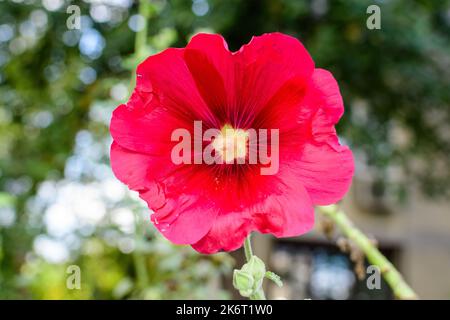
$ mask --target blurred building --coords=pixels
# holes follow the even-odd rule
[[[373,196],[370,181],[355,178],[352,188],[341,205],[353,222],[365,233],[375,238],[381,251],[391,260],[422,299],[450,299],[450,202],[427,199],[418,192],[414,192],[410,195],[406,204],[400,204],[386,196]],[[264,236],[255,236],[256,252],[270,262],[270,268],[281,275],[285,283],[281,289],[270,283],[268,289],[270,298],[304,299],[392,299],[393,295],[387,284],[382,280],[381,289],[368,289],[366,283],[367,278],[371,273],[364,274],[364,279],[359,280],[354,271],[354,264],[346,254],[340,251],[335,241],[328,240],[321,231],[321,216],[317,215],[315,230],[306,235],[291,239],[277,239]]]

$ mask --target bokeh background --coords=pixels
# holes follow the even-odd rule
[[[319,67],[331,70],[338,81],[345,101],[346,112],[338,127],[342,141],[351,146],[356,159],[356,172],[352,188],[342,205],[359,227],[376,238],[380,248],[394,263],[422,298],[450,299],[450,156],[450,1],[360,0],[151,0],[139,13],[137,1],[129,0],[0,0],[0,299],[116,299],[231,298],[235,293],[229,286],[232,269],[242,263],[242,253],[202,256],[188,247],[174,246],[157,234],[149,222],[149,212],[141,200],[115,179],[109,166],[108,152],[111,141],[108,130],[112,110],[128,98],[133,70],[142,56],[156,53],[170,46],[184,46],[197,31],[222,33],[233,50],[248,42],[252,35],[280,31],[301,39]],[[277,240],[269,236],[255,237],[256,250],[285,280],[284,288],[268,287],[268,295],[273,298],[356,299],[391,299],[392,293],[384,282],[380,290],[368,290],[360,263],[339,250],[334,239],[329,240],[322,234],[327,222],[319,217],[315,230],[299,239]],[[369,30],[366,26],[368,6],[374,4],[381,8],[381,30]],[[70,4],[80,6],[81,30],[69,30],[66,23],[70,15],[66,11]],[[67,289],[67,268],[72,265],[80,266],[81,289]],[[137,55],[135,51],[135,37],[145,26],[148,46]]]

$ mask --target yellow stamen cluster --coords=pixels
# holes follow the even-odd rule
[[[247,154],[247,143],[249,135],[247,131],[242,129],[234,129],[231,125],[227,124],[221,128],[221,134],[212,142],[213,146],[216,151],[222,158],[226,163],[233,163],[235,159],[245,159]]]

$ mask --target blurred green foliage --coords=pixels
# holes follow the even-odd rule
[[[225,297],[225,293],[214,287],[220,275],[229,273],[233,262],[228,255],[200,256],[188,247],[173,246],[153,232],[148,222],[140,223],[134,233],[132,250],[120,250],[116,240],[130,235],[121,231],[110,221],[109,213],[116,209],[134,207],[137,201],[128,195],[122,200],[109,199],[103,203],[107,213],[94,227],[82,225],[63,236],[50,233],[46,216],[53,203],[40,204],[39,194],[44,182],[89,184],[108,179],[108,146],[109,142],[108,123],[112,109],[126,98],[123,89],[129,87],[130,71],[136,64],[134,52],[135,33],[132,29],[138,25],[137,4],[130,0],[98,2],[94,1],[32,0],[0,1],[0,298],[190,298]],[[236,50],[254,35],[276,31],[288,33],[302,40],[319,67],[331,70],[339,82],[346,106],[346,113],[338,127],[339,134],[353,149],[358,162],[364,164],[360,170],[370,170],[379,189],[405,196],[410,186],[418,184],[428,195],[449,195],[450,107],[450,1],[426,1],[392,0],[388,1],[342,0],[153,0],[148,13],[148,53],[155,53],[169,46],[184,46],[191,35],[201,31],[218,32],[225,36],[231,49]],[[47,261],[36,248],[36,239],[44,235],[51,239],[68,243],[69,255],[63,262]],[[66,267],[72,264],[79,265],[82,271],[82,290],[66,290]],[[381,30],[366,29],[367,7],[375,3],[381,7]],[[68,30],[66,8],[70,3],[81,7],[81,30]],[[88,156],[77,154],[77,141],[89,134]],[[147,210],[138,206],[133,211],[137,217]]]

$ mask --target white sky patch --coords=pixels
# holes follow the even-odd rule
[[[118,101],[122,101],[126,99],[128,95],[128,88],[125,84],[121,83],[120,83],[113,86],[112,87],[110,91],[110,95],[114,100]]]
[[[59,203],[55,203],[47,209],[44,217],[44,221],[46,224],[49,235],[50,234],[57,237],[61,237],[67,234],[73,232],[77,228],[78,224],[76,219],[74,215],[64,205]]]
[[[134,233],[135,229],[135,217],[132,211],[128,209],[124,208],[119,208],[111,212],[111,221],[123,232],[127,234],[131,234]]]
[[[85,185],[73,182],[59,184],[54,203],[49,206],[45,212],[44,219],[49,234],[56,237],[61,237],[78,229],[89,227],[93,227],[99,224],[104,218],[106,214],[106,206],[102,198],[102,194],[98,184],[93,184]]]
[[[28,210],[31,214],[42,217],[48,233],[37,238],[34,245],[36,253],[51,263],[60,263],[70,259],[70,249],[78,245],[83,237],[90,237],[98,227],[114,224],[118,228],[106,230],[102,236],[109,245],[117,246],[123,253],[131,253],[135,247],[134,241],[130,236],[135,232],[135,208],[123,207],[119,202],[130,198],[138,200],[139,208],[136,213],[144,215],[142,219],[149,219],[149,213],[145,202],[139,198],[138,193],[129,191],[127,187],[115,178],[109,165],[103,161],[108,152],[111,142],[110,138],[99,141],[88,130],[81,130],[76,136],[73,155],[67,160],[64,179],[57,181],[46,181],[40,184],[35,197],[30,202]]]
[[[13,26],[12,26],[8,24],[4,24],[0,25],[0,42],[6,42],[10,40],[14,37],[14,31]]]
[[[131,16],[128,22],[128,25],[131,30],[135,32],[137,32],[143,29],[145,25],[145,19],[142,15],[136,14]]]
[[[49,237],[44,235],[39,235],[34,241],[34,249],[37,254],[46,260],[51,263],[63,263],[69,260],[69,250],[66,245]]]
[[[121,182],[114,178],[113,178],[105,180],[101,184],[101,188],[104,195],[108,200],[113,201],[118,201],[122,200],[125,196],[127,192],[126,186],[121,183]]]
[[[14,208],[10,207],[3,207],[1,208],[0,209],[0,227],[9,227],[13,225],[16,219],[16,214]]]
[[[92,5],[90,9],[90,14],[93,20],[99,23],[101,23],[108,22],[111,18],[111,9],[107,6],[103,4],[95,4],[97,5]]]
[[[42,3],[46,10],[47,9],[49,11],[55,11],[61,8],[64,3],[64,0],[42,0]]]

